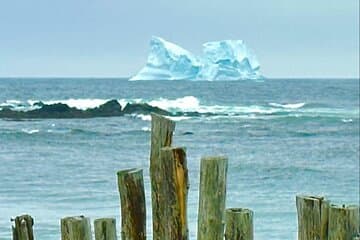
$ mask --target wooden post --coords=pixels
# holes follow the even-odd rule
[[[171,146],[172,142],[172,136],[175,129],[175,122],[171,121],[171,120],[156,114],[152,114],[151,133],[151,141],[150,164],[151,192],[152,200],[153,240],[163,240],[161,237],[161,232],[163,232],[161,224],[161,211],[162,207],[159,203],[160,195],[162,184],[161,179],[159,175],[160,167],[160,148],[165,147]]]
[[[253,240],[253,213],[252,211],[248,209],[236,208],[229,208],[231,209],[226,209],[225,216],[225,240]]]
[[[95,236],[95,240],[117,240],[116,231],[116,219],[114,218],[99,218],[101,219],[96,219],[94,222]]]
[[[120,171],[117,173],[118,179],[118,187],[120,196],[121,204],[121,239],[126,240],[142,240],[146,239],[146,208],[143,177],[143,173],[142,169],[129,169],[127,170]]]
[[[328,232],[328,221],[329,201],[324,199],[324,197],[312,196],[306,196],[300,195],[296,197],[296,202],[298,218],[298,240],[307,240],[312,239],[327,240]]]
[[[72,217],[66,217],[61,219],[61,240],[91,240],[92,238],[91,227],[89,218],[87,218],[83,216],[76,216]]]
[[[188,174],[185,149],[183,148],[166,147],[161,149],[160,154],[160,162],[158,175],[162,186],[158,188],[159,192],[158,196],[159,196],[158,202],[161,207],[161,213],[159,221],[160,225],[159,231],[157,235],[160,239],[175,240],[188,240],[187,215],[187,197],[189,185],[188,178]]]
[[[341,206],[331,205],[329,209],[329,236],[328,240],[342,239],[345,240],[352,240],[357,237],[360,229],[359,228],[360,223],[359,218],[359,206],[344,206],[346,205]]]
[[[223,240],[224,236],[224,216],[225,206],[226,186],[227,164],[227,157],[206,157],[201,159],[200,174],[200,189],[199,198],[198,221],[198,240],[206,240],[210,239],[215,240]]]
[[[33,219],[30,215],[20,215],[22,216],[18,216],[14,219],[12,219],[14,222],[14,226],[12,226],[13,240],[34,240],[33,229],[34,220]]]

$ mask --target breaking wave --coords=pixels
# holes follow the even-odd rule
[[[23,128],[22,130],[21,128],[21,131],[28,134],[33,134],[38,133],[41,131],[38,129],[27,129]]]
[[[285,104],[273,103],[269,103],[270,106],[282,108],[289,109],[296,109],[301,108],[305,106],[305,103],[301,103]]]
[[[331,117],[340,118],[339,120],[345,122],[352,122],[348,119],[358,119],[359,109],[355,109],[333,108],[329,106],[321,105],[314,103],[297,102],[293,103],[278,103],[272,102],[261,105],[212,105],[204,103],[195,96],[184,96],[184,97],[173,99],[162,98],[154,99],[144,99],[140,98],[126,99],[116,99],[123,109],[128,104],[147,104],[153,107],[157,107],[170,113],[169,117],[176,121],[185,120],[191,118],[204,116],[214,118],[225,117],[250,118],[292,117],[296,118],[301,117]],[[49,105],[60,103],[79,110],[84,110],[96,108],[110,101],[112,99],[66,99],[62,100],[28,100],[24,101],[16,100],[10,100],[0,103],[0,111],[4,109],[9,109],[15,111],[30,111],[41,108],[44,104]],[[151,119],[148,113],[141,112],[130,115],[145,121],[150,121]]]

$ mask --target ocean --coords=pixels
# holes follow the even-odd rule
[[[226,207],[249,208],[254,211],[254,227],[255,239],[297,239],[297,218],[295,200],[297,194],[323,195],[336,204],[359,204],[359,79],[267,79],[263,81],[221,81],[216,82],[166,81],[127,81],[127,79],[65,78],[48,79],[44,78],[9,79],[3,78],[0,82],[0,108],[10,107],[17,110],[30,110],[35,102],[53,103],[61,102],[80,109],[92,108],[115,98],[123,107],[127,103],[146,103],[173,112],[196,112],[201,114],[175,116],[176,126],[173,145],[186,147],[190,182],[188,201],[188,216],[190,239],[196,239],[200,160],[202,156],[225,155],[229,158]],[[120,228],[120,208],[116,174],[118,170],[137,167],[143,169],[147,202],[147,235],[151,237],[151,213],[149,167],[150,141],[150,117],[145,114],[132,114],[126,116],[79,119],[0,119],[0,239],[11,239],[11,218],[24,213],[32,215],[35,220],[34,230],[36,239],[60,239],[59,221],[64,216],[85,215],[93,219],[101,217],[116,217],[118,232]]]

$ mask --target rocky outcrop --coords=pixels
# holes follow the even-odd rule
[[[170,112],[167,111],[157,107],[152,106],[146,103],[138,103],[130,104],[128,103],[125,107],[123,111],[124,114],[142,114],[146,115],[152,113],[154,113],[162,115],[171,115]]]
[[[91,115],[98,117],[120,116],[123,115],[122,108],[120,104],[119,104],[117,100],[111,100],[98,107],[86,110],[85,112],[89,113]]]
[[[122,111],[122,107],[117,100],[111,100],[103,104],[98,107],[85,110],[74,108],[62,103],[49,104],[45,104],[41,102],[34,103],[34,106],[41,107],[35,110],[25,111],[17,111],[10,108],[4,108],[0,112],[0,118],[17,119],[35,119],[58,118],[85,118],[104,117],[121,116],[125,114],[142,114],[147,115],[151,113],[156,113],[162,115],[166,115],[170,116],[172,114],[160,108],[151,106],[151,105],[145,103],[141,103],[127,104]]]
[[[104,104],[92,109],[82,110],[75,108],[70,107],[66,104],[61,103],[49,104],[44,104],[40,102],[33,104],[40,107],[40,108],[34,110],[26,111],[18,111],[12,110],[7,108],[0,111],[0,118],[21,119],[35,119],[58,118],[87,118],[100,117],[119,116],[123,115],[121,109],[121,105],[115,100],[110,100]]]

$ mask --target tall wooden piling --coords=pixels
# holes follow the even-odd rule
[[[227,164],[227,157],[206,157],[201,159],[200,174],[200,189],[199,198],[198,221],[198,240],[206,240],[210,239],[215,240],[223,240],[224,236],[224,218],[225,204],[226,186]]]
[[[327,240],[328,232],[328,221],[329,201],[323,197],[315,196],[311,196],[297,195],[296,198],[296,202],[298,218],[298,240],[307,240],[312,239]]]
[[[90,219],[83,216],[76,216],[72,217],[66,217],[61,219],[61,240],[91,240],[92,238]]]
[[[96,240],[117,240],[116,231],[116,219],[114,218],[99,218],[101,219],[97,219],[94,221],[95,239]]]
[[[173,133],[175,129],[175,122],[171,121],[171,120],[156,114],[152,114],[151,131],[151,141],[150,164],[151,192],[152,200],[153,240],[163,240],[161,237],[162,232],[161,219],[162,212],[161,211],[162,207],[159,202],[161,191],[162,184],[160,174],[159,176],[160,168],[160,148],[167,147],[171,146]]]
[[[188,240],[187,213],[187,199],[189,184],[185,149],[183,148],[166,147],[161,149],[160,154],[160,160],[158,176],[162,186],[158,186],[159,194],[158,204],[161,206],[159,219],[160,227],[157,235],[160,239],[175,240]]]
[[[338,240],[336,239],[351,240],[356,239],[357,235],[359,232],[359,227],[360,223],[359,218],[359,206],[344,206],[331,205],[329,209],[329,233],[328,240]]]
[[[12,226],[13,240],[32,240],[34,239],[33,228],[34,221],[32,217],[29,215],[20,215],[22,216],[17,216],[14,220],[13,218],[14,224],[14,226]]]
[[[130,169],[121,171],[117,172],[118,180],[118,188],[120,196],[121,204],[121,240],[142,240],[146,239],[146,208],[144,186],[143,177],[143,173],[142,169]]]
[[[252,211],[248,209],[238,208],[229,208],[231,209],[226,209],[225,214],[225,240],[253,240],[254,236],[253,229],[253,213]]]

